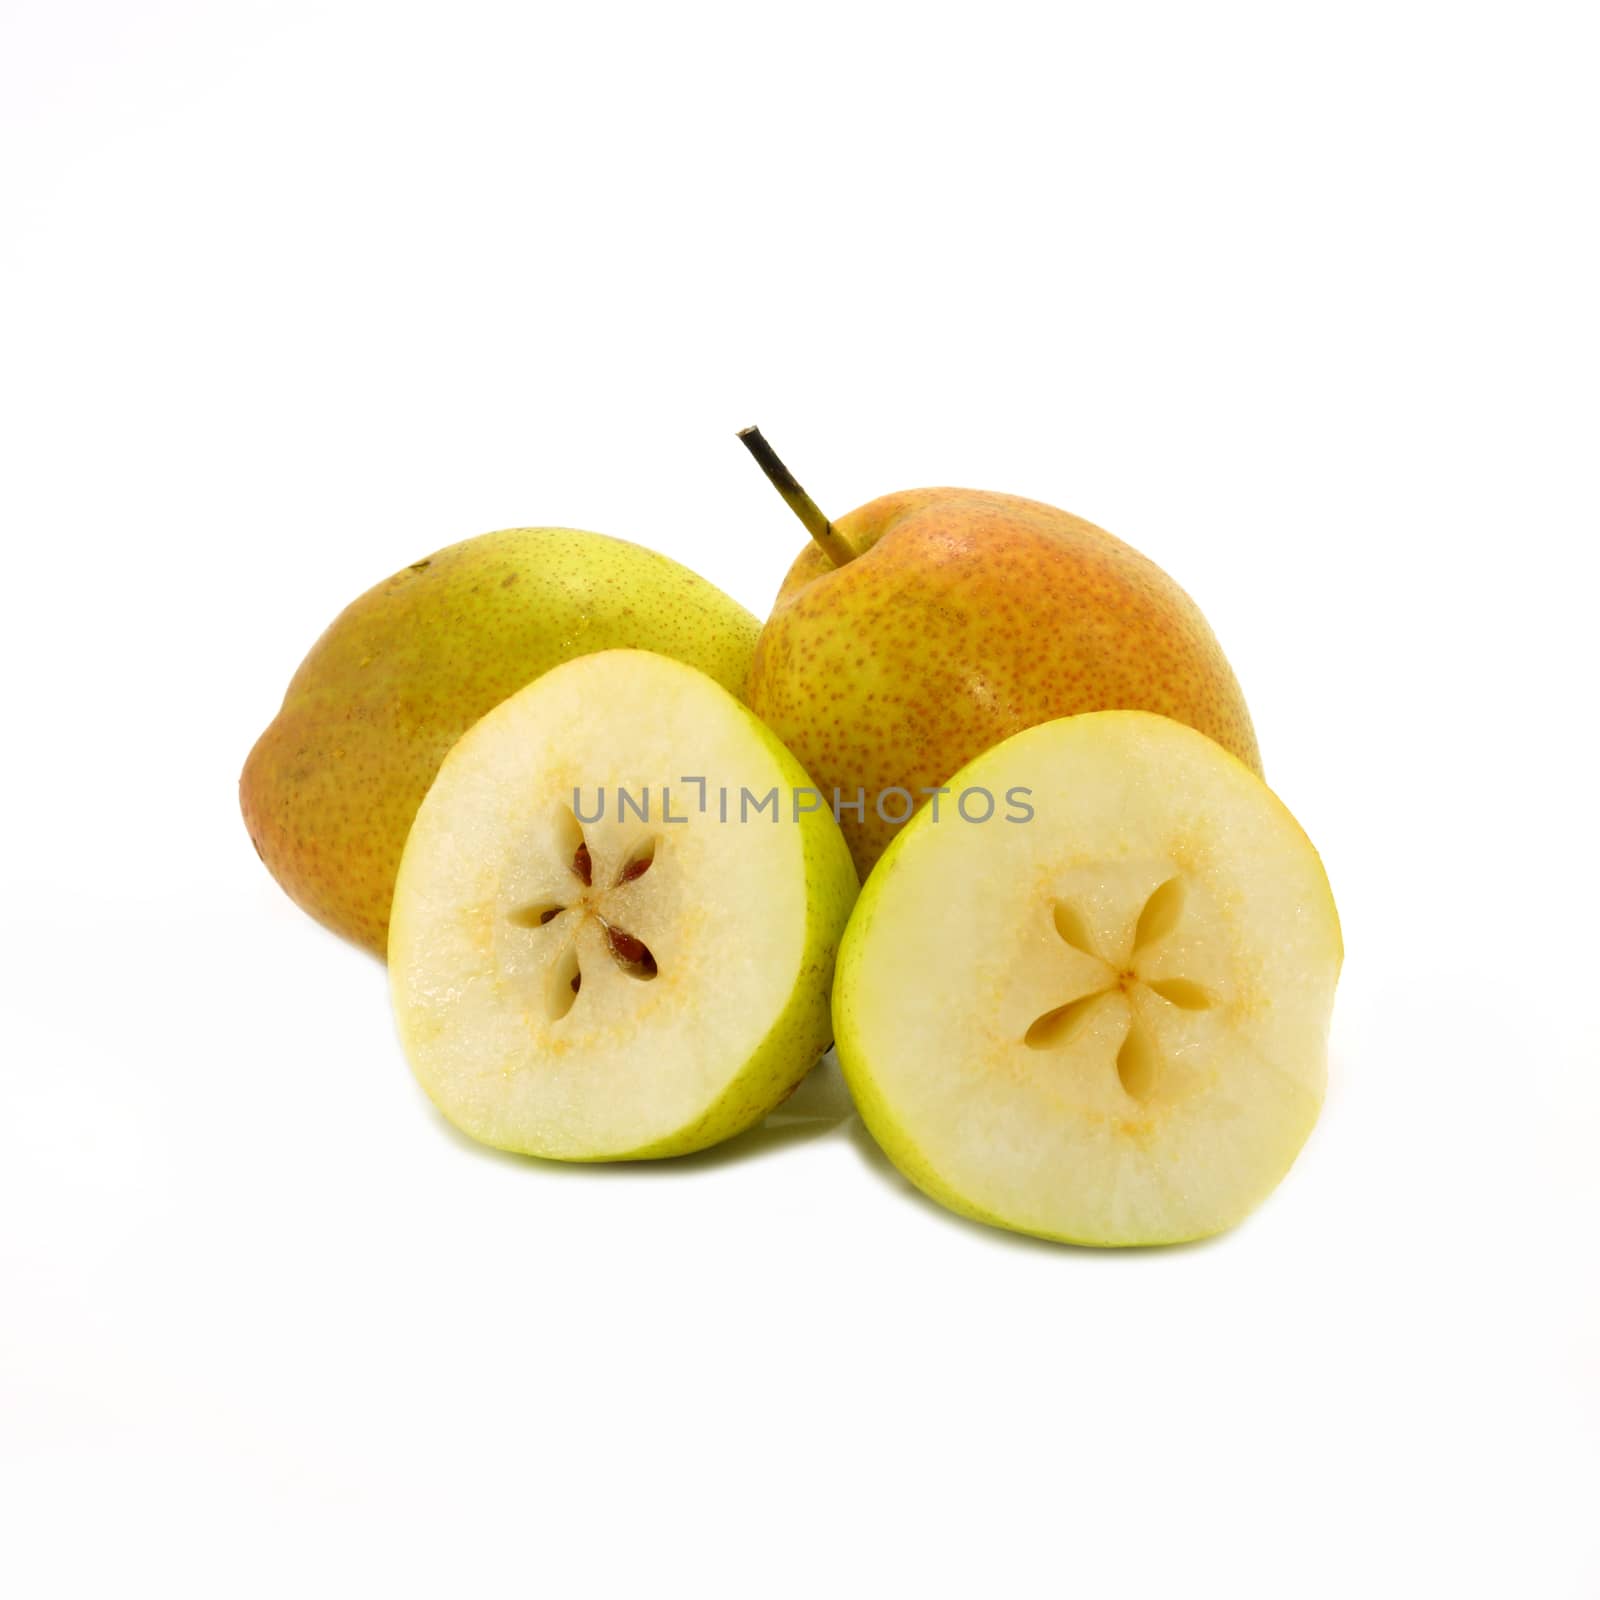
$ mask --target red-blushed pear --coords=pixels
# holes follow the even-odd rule
[[[1214,634],[1190,597],[1158,566],[1101,528],[1043,503],[1003,494],[952,488],[916,489],[883,497],[830,524],[754,428],[740,435],[813,538],[790,569],[757,643],[746,698],[800,760],[819,788],[849,803],[865,791],[864,817],[843,809],[839,818],[863,878],[891,840],[908,802],[889,791],[904,789],[919,806],[961,766],[1011,734],[1056,717],[1104,709],[1142,709],[1176,719],[1208,735],[1260,774],[1260,754],[1243,694]]]
[[[455,544],[398,572],[354,601],[321,636],[291,680],[281,709],[250,753],[240,781],[240,801],[248,831],[262,860],[292,899],[335,932],[383,954],[396,871],[413,817],[448,750],[487,711],[560,662],[603,649],[632,646],[669,655],[704,671],[732,692],[742,693],[759,624],[731,598],[679,563],[634,543],[580,530],[544,527],[503,530]]]

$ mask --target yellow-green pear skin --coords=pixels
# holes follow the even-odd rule
[[[1027,727],[1064,716],[1103,709],[1144,709],[1204,732],[1260,775],[1260,755],[1244,696],[1215,636],[1194,602],[1161,568],[1103,529],[1050,505],[1000,493],[932,487],[881,497],[834,524],[857,555],[837,568],[814,543],[792,565],[757,644],[746,699],[800,760],[818,787],[847,801],[865,790],[865,816],[842,810],[840,821],[863,879],[890,842],[897,826],[877,815],[876,797],[890,788],[905,788],[917,802],[980,753]],[[883,808],[894,819],[905,803],[891,795]]]
[[[628,541],[571,528],[532,527],[497,531],[447,547],[378,584],[347,607],[314,645],[289,684],[281,710],[249,754],[240,782],[241,810],[258,855],[293,900],[330,930],[383,955],[396,872],[411,823],[444,758],[464,732],[503,700],[559,663],[611,647],[647,649],[694,666],[737,695],[745,688],[759,623],[749,612],[706,580],[673,560]]]

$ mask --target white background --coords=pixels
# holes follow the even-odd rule
[[[1600,1077],[1595,799],[1596,301],[1594,53],[1579,5],[1107,6],[206,4],[7,0],[0,15],[4,812],[0,880],[0,1588],[12,1595],[847,1593],[1584,1596],[1600,1591]],[[952,482],[1034,495],[1106,524],[1170,569],[1205,608],[1248,691],[1271,779],[1325,854],[1348,941],[1324,1118],[1279,1194],[1231,1237],[1183,1251],[1106,1255],[1035,1245],[954,1220],[918,1197],[874,1154],[829,1068],[765,1128],[709,1156],[643,1170],[565,1170],[482,1152],[452,1134],[417,1091],[393,1038],[381,967],[304,919],[261,870],[236,814],[236,773],[304,650],[347,599],[438,545],[510,523],[576,523],[660,546],[763,613],[800,536],[733,436],[757,420],[833,514],[893,488]]]

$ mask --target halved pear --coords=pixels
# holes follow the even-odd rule
[[[450,753],[421,805],[400,864],[388,941],[392,993],[401,1039],[417,1078],[446,1117],[473,1138],[500,1148],[571,1162],[686,1154],[725,1139],[758,1121],[798,1083],[830,1041],[829,995],[837,947],[858,889],[853,865],[831,810],[816,803],[803,770],[774,735],[728,692],[700,671],[650,652],[616,649],[559,665],[476,722]]]
[[[1343,952],[1338,917],[1320,858],[1288,810],[1246,766],[1202,734],[1151,713],[1109,710],[1046,723],[1008,739],[958,772],[937,817],[926,807],[904,828],[867,882],[841,948],[833,1011],[839,1057],[863,1120],[895,1165],[936,1201],[986,1223],[1048,1238],[1092,1245],[1156,1245],[1210,1236],[1239,1222],[1284,1177],[1315,1122],[1325,1093],[1327,1031]]]

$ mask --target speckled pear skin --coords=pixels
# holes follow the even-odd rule
[[[508,696],[562,661],[612,647],[647,649],[699,668],[735,695],[743,695],[759,622],[698,574],[663,556],[622,539],[566,528],[517,528],[464,540],[400,571],[353,602],[317,641],[289,684],[282,708],[250,753],[240,780],[241,809],[256,851],[292,900],[335,932],[383,955],[395,876],[411,823],[446,754],[465,730]]]
[[[1066,512],[1028,499],[976,490],[933,488],[896,493],[868,503],[834,524],[859,554],[839,569],[813,544],[792,565],[757,644],[746,699],[796,755],[822,791],[867,792],[866,820],[842,812],[842,827],[863,880],[899,829],[876,816],[872,797],[897,785],[919,799],[994,744],[1034,724],[1081,712],[1118,709],[1154,711],[1204,732],[1260,775],[1260,755],[1245,699],[1219,644],[1195,603],[1162,569],[1105,530]]]

